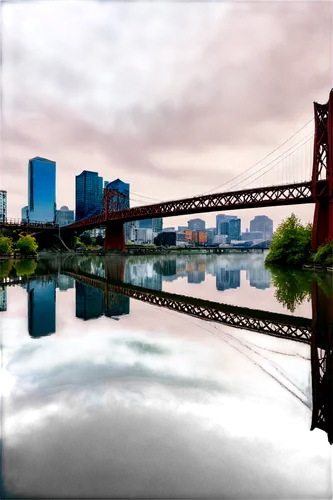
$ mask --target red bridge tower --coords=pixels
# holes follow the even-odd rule
[[[124,252],[126,248],[125,244],[124,229],[123,221],[109,221],[109,212],[118,211],[127,208],[125,195],[117,190],[104,188],[103,214],[106,225],[104,245],[104,250],[118,250]]]
[[[328,240],[333,240],[333,89],[332,89],[327,103],[323,105],[314,102],[315,133],[314,140],[313,173],[312,174],[312,194],[315,204],[312,239],[312,250],[315,251]]]

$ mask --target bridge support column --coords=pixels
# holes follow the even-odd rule
[[[315,126],[314,149],[312,180],[312,193],[315,203],[315,208],[313,224],[312,243],[312,250],[317,251],[318,247],[330,240],[333,240],[333,88],[330,93],[328,104],[322,105],[314,102]]]
[[[125,252],[126,248],[125,243],[124,231],[123,222],[115,221],[113,222],[108,222],[106,226],[105,240],[104,243],[104,250],[116,250],[120,251]]]
[[[315,206],[314,218],[313,223],[312,246],[312,250],[315,251],[322,245],[326,242],[333,239],[333,199],[324,200],[319,198],[320,199],[316,199]]]

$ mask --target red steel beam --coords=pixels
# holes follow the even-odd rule
[[[106,213],[78,221],[62,228],[62,230],[66,229],[87,228],[105,225],[106,221],[118,221],[127,222],[133,220],[140,220],[149,218],[168,217],[189,214],[193,214],[225,210],[242,209],[273,206],[292,205],[310,203],[314,201],[311,190],[311,181],[287,185],[274,186],[214,194],[177,200],[163,202],[151,205],[142,206],[116,211],[109,211],[106,218]]]

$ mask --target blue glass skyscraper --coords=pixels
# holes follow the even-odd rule
[[[103,194],[103,181],[102,177],[99,177],[98,173],[84,170],[83,172],[76,177],[76,204],[75,215],[76,221],[86,217],[99,214],[102,210]]]
[[[39,157],[34,158],[29,160],[28,167],[28,201],[29,219],[32,221],[41,221],[54,222],[55,218],[56,202],[56,164],[54,161]]]

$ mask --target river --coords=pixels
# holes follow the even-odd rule
[[[131,498],[328,499],[332,498],[332,370],[332,325],[333,307],[332,274],[309,271],[267,270],[264,265],[265,255],[232,254],[228,255],[188,255],[128,257],[56,256],[35,260],[1,263],[0,314],[2,342],[2,498]]]

